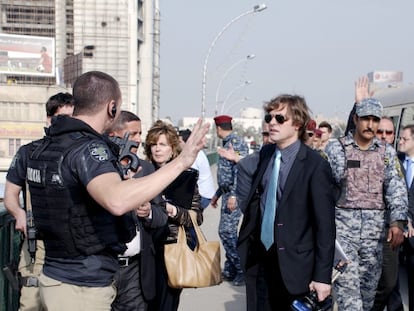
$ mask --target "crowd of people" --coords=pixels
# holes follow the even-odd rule
[[[333,138],[333,127],[327,122],[315,123],[304,97],[288,94],[276,96],[265,103],[261,148],[250,154],[248,145],[233,129],[231,116],[223,115],[214,117],[217,135],[223,144],[217,150],[217,189],[204,150],[209,125],[199,120],[192,130],[178,130],[169,123],[158,120],[149,129],[143,144],[140,118],[131,112],[120,110],[122,99],[118,81],[103,72],[92,71],[83,74],[74,82],[73,95],[60,93],[50,98],[45,105],[49,122],[43,138],[21,147],[16,154],[8,171],[5,192],[5,207],[16,220],[16,228],[26,237],[21,249],[19,268],[21,277],[20,310],[124,310],[161,311],[178,310],[182,289],[169,286],[163,246],[177,241],[178,227],[184,227],[189,248],[198,247],[189,211],[195,213],[198,225],[203,224],[205,208],[220,208],[219,235],[225,252],[221,278],[235,286],[246,286],[246,310],[293,310],[305,298],[313,297],[316,305],[333,300],[339,310],[403,310],[398,278],[399,259],[403,245],[408,276],[409,310],[414,310],[414,255],[413,200],[414,124],[407,125],[401,130],[397,153],[393,144],[396,135],[393,120],[384,116],[381,103],[370,94],[366,77],[359,78],[355,85],[355,102],[343,137]],[[180,188],[175,181],[187,171],[197,171],[198,180],[187,203],[179,203],[169,197],[172,186]],[[332,276],[338,243],[347,257],[346,267],[333,282]],[[32,212],[37,234],[34,240],[28,232],[27,216]],[[145,156],[139,159],[136,154],[142,144]],[[19,198],[20,192],[24,197],[22,209]],[[35,251],[28,246],[35,242]]]

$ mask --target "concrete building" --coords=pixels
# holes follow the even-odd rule
[[[0,0],[0,169],[7,168],[12,156],[19,145],[41,137],[45,119],[44,105],[48,97],[60,91],[71,91],[72,84],[79,75],[90,70],[99,70],[112,75],[120,84],[123,99],[122,108],[138,114],[143,121],[143,133],[149,128],[154,120],[158,119],[159,103],[159,7],[158,0],[140,0],[136,1],[122,0],[33,0],[29,1],[17,0]],[[40,51],[45,45],[53,66],[49,73],[39,63]],[[12,125],[20,130],[8,130]]]

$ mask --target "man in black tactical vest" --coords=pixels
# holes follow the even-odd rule
[[[7,210],[16,220],[15,230],[21,231],[25,236],[21,249],[20,258],[18,267],[19,277],[20,292],[19,311],[39,311],[44,310],[41,304],[38,283],[38,277],[42,269],[44,260],[44,248],[43,241],[37,239],[33,215],[26,189],[26,170],[29,154],[40,141],[35,141],[28,144],[21,146],[14,157],[7,173],[4,202]],[[57,93],[49,98],[46,104],[47,125],[49,126],[53,116],[58,115],[72,115],[74,107],[74,103],[72,95],[68,93]],[[25,207],[23,210],[20,205],[20,194],[23,190],[24,202]]]
[[[44,267],[39,279],[42,302],[49,310],[109,310],[115,295],[113,284],[114,274],[119,268],[117,255],[123,253],[126,248],[125,243],[130,241],[135,233],[135,227],[128,212],[134,211],[157,195],[183,171],[193,163],[199,150],[203,148],[208,125],[202,125],[201,119],[196,125],[180,156],[151,175],[136,179],[122,180],[123,175],[117,160],[118,150],[116,146],[102,135],[115,121],[119,114],[121,103],[121,93],[117,80],[103,72],[93,71],[81,75],[74,83],[73,92],[76,107],[72,118],[68,117],[58,117],[57,122],[53,122],[43,142],[31,155],[28,166],[38,178],[28,179],[36,225],[45,245],[46,254]]]

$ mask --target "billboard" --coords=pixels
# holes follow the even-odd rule
[[[0,73],[15,75],[49,76],[50,77],[55,76],[55,38],[34,36],[14,35],[0,33]]]
[[[399,71],[376,71],[368,73],[368,75],[369,81],[375,83],[399,83],[403,81],[403,73]]]

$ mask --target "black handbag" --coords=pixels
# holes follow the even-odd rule
[[[193,197],[198,178],[198,170],[190,168],[182,172],[163,192],[164,197],[166,201],[172,204],[183,208],[190,209],[192,204]]]

